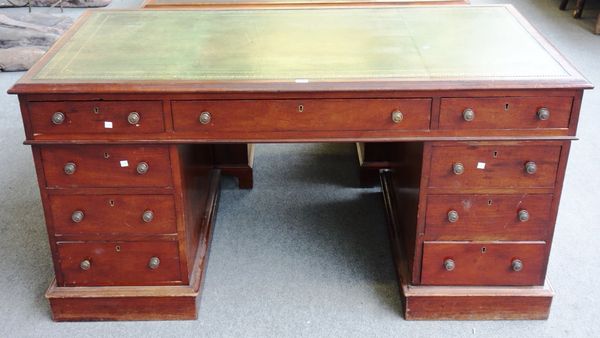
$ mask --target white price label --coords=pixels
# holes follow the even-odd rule
[[[477,169],[483,169],[481,170],[485,169],[486,163],[482,162],[478,162],[477,165]]]
[[[127,160],[121,160],[120,162],[120,166],[123,167],[128,167],[129,165]]]
[[[104,128],[109,129],[113,128],[113,123],[110,121],[105,121],[104,124]]]

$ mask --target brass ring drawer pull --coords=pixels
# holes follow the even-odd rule
[[[64,123],[65,119],[66,119],[64,113],[60,112],[55,112],[52,116],[51,120],[53,124],[58,125]]]
[[[461,163],[454,163],[453,166],[453,173],[457,175],[460,175],[464,173],[464,165]]]
[[[470,122],[474,120],[475,116],[475,112],[470,108],[468,108],[464,110],[462,114],[463,118],[465,121]]]
[[[210,112],[205,111],[201,113],[199,118],[199,122],[204,125],[209,124],[211,121],[211,116]]]
[[[149,261],[148,266],[150,269],[154,269],[153,270],[158,268],[160,264],[160,259],[157,257],[151,257]]]
[[[404,117],[402,112],[398,110],[397,110],[393,112],[392,113],[391,117],[393,122],[397,124],[398,123],[402,122],[402,121]]]
[[[511,263],[512,270],[516,272],[518,272],[522,270],[523,268],[523,262],[519,259],[514,259]]]
[[[444,267],[447,271],[451,271],[455,269],[455,264],[454,260],[450,259],[446,259],[444,262]]]
[[[150,222],[154,219],[154,215],[153,211],[149,210],[146,210],[142,215],[142,219],[145,223],[149,223]]]
[[[74,174],[76,171],[76,164],[72,162],[69,162],[65,164],[63,169],[65,174],[70,175]]]
[[[532,161],[528,161],[525,165],[525,171],[529,174],[535,174],[537,171],[537,167],[536,163]]]
[[[84,270],[89,270],[91,267],[91,263],[90,261],[86,259],[86,260],[81,261],[80,266],[81,269]]]
[[[147,173],[149,169],[149,165],[145,162],[139,162],[137,165],[136,170],[138,174],[143,175]]]
[[[447,218],[450,223],[454,223],[458,221],[459,217],[459,215],[457,211],[456,210],[452,210],[448,212],[447,217]]]
[[[140,118],[141,118],[139,113],[137,112],[132,112],[128,115],[127,119],[129,124],[134,125],[138,124],[140,122]]]
[[[73,212],[71,216],[71,220],[75,223],[79,223],[83,220],[85,215],[84,215],[83,211],[79,210],[77,210]]]
[[[530,216],[528,212],[528,211],[523,209],[518,212],[518,217],[521,222],[526,222],[528,221]]]
[[[550,117],[550,111],[548,108],[542,107],[537,112],[537,116],[539,120],[544,121],[548,120]]]

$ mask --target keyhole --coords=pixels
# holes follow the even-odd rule
[[[112,207],[116,206],[115,205],[115,201],[113,200],[109,200],[109,205]]]
[[[94,114],[99,114],[99,107],[94,107],[93,110]]]
[[[509,105],[507,102],[504,106],[504,110],[507,111],[509,110]]]
[[[491,199],[487,201],[488,206],[491,206],[492,204],[492,200]]]
[[[481,249],[481,253],[486,253],[487,249],[486,247],[482,247]]]
[[[106,160],[107,159],[110,157],[110,154],[106,152],[103,154],[103,156]]]
[[[298,110],[299,112],[303,112],[304,111],[304,107],[301,103],[299,106],[298,104]]]
[[[116,244],[115,249],[116,252],[120,252],[121,250],[121,248],[118,244],[117,246]]]
[[[497,158],[498,154],[497,150],[496,152],[495,150],[493,153],[493,158]]]

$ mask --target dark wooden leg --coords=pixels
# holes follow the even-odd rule
[[[238,184],[240,189],[252,189],[253,187],[253,169],[251,168],[247,168],[239,173],[237,176],[238,178]]]
[[[576,18],[581,18],[583,10],[585,4],[585,0],[577,0],[575,8],[573,13],[573,17]]]
[[[599,13],[596,24],[595,31],[594,33],[596,34],[600,34],[600,15]]]
[[[570,0],[562,0],[559,6],[560,11],[561,10],[565,10],[567,5],[569,1]]]

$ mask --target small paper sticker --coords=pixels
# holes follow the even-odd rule
[[[104,128],[110,129],[113,128],[113,123],[110,121],[105,121],[104,124]]]
[[[486,163],[482,162],[478,162],[477,167],[477,169],[485,169]]]
[[[129,165],[127,160],[121,160],[120,162],[120,166],[123,167],[128,167]]]
[[[309,83],[309,80],[307,79],[295,79],[295,82],[298,83]]]

